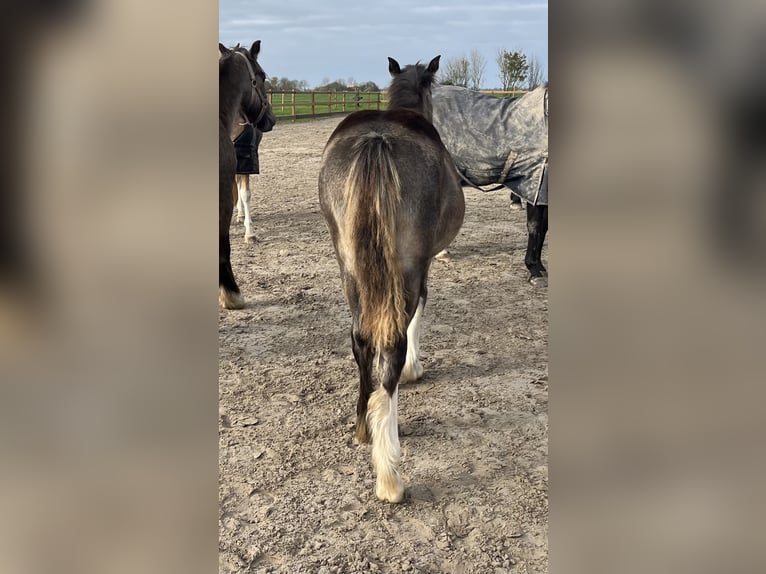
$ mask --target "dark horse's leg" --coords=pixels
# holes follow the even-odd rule
[[[361,335],[359,322],[360,310],[356,288],[351,279],[347,279],[346,290],[353,316],[353,321],[351,337],[353,353],[359,369],[360,385],[356,412],[355,441],[359,444],[370,442],[370,436],[366,418],[369,398],[373,390],[372,367],[374,355],[371,340]]]
[[[233,192],[235,188],[235,173],[236,166],[233,152],[228,154],[224,152],[219,155],[219,302],[225,308],[230,309],[243,308],[244,300],[234,277],[230,259],[230,228],[234,205]]]
[[[359,444],[370,442],[370,438],[366,418],[368,404],[369,398],[373,390],[372,370],[373,356],[373,350],[370,340],[361,336],[358,327],[358,321],[355,319],[352,331],[352,345],[354,356],[358,365],[360,381],[359,394],[356,411],[357,413],[355,431],[355,441]]]
[[[525,263],[530,273],[529,281],[533,286],[545,287],[548,283],[548,273],[542,263],[541,257],[543,245],[548,228],[548,205],[540,205],[534,206],[528,202],[527,209],[528,245],[525,259]]]

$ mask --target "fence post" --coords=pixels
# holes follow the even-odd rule
[[[296,114],[296,105],[295,90],[291,90],[291,109],[293,118]]]

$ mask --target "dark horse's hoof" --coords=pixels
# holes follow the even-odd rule
[[[532,286],[541,288],[548,287],[548,276],[532,276],[529,278],[529,282]]]
[[[522,203],[520,202],[511,202],[510,205],[510,210],[515,211],[520,211],[524,209]]]

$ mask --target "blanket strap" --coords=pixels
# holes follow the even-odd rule
[[[493,192],[507,187],[501,183],[499,183],[494,187],[487,189],[482,188],[472,182],[463,174],[458,169],[458,172],[462,180],[470,186],[483,192]],[[510,153],[504,165],[499,181],[501,182],[505,181],[518,154]]]
[[[471,187],[483,192],[491,192],[499,190],[506,186],[499,184],[495,187],[489,189],[485,189],[480,187],[472,182],[465,176],[460,172],[458,171],[460,178]]]

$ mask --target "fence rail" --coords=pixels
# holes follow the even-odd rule
[[[269,91],[268,96],[276,116],[285,119],[301,119],[326,116],[368,109],[377,110],[385,109],[385,92],[338,91],[328,92],[303,92],[293,91],[285,92]]]
[[[386,109],[386,92],[364,92],[358,91],[333,91],[329,92],[309,91],[268,91],[268,97],[274,112],[277,117],[290,120],[316,118],[368,109],[377,110]],[[481,93],[502,97],[512,97],[523,95],[526,91],[481,90]]]

